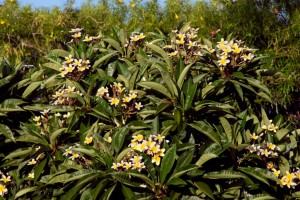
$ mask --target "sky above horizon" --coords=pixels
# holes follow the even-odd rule
[[[18,0],[21,6],[30,5],[34,8],[43,8],[41,7],[51,8],[55,6],[62,8],[66,4],[67,0]],[[75,7],[79,7],[85,2],[87,2],[87,0],[75,0]],[[99,1],[97,0],[91,0],[92,3],[96,3]],[[158,0],[159,3],[163,3],[165,1],[163,0]],[[131,1],[129,0],[125,0],[123,1],[127,3]],[[4,2],[4,0],[0,0],[0,4]]]

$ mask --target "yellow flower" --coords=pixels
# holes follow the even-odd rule
[[[27,163],[29,164],[27,165],[33,165],[37,163],[35,159],[33,159]]]
[[[123,102],[126,103],[130,102],[131,100],[130,96],[126,96],[123,98]]]
[[[138,111],[139,110],[143,107],[140,101],[139,103],[135,103],[135,107]]]
[[[87,42],[91,42],[93,39],[93,37],[85,36],[85,39],[83,41]]]
[[[109,137],[106,139],[104,138],[105,141],[109,143],[113,142],[112,141],[112,139],[113,138]]]
[[[284,177],[286,180],[288,182],[293,180],[295,176],[293,173],[288,173],[290,172],[286,171],[286,175]]]
[[[179,17],[176,13],[175,15],[175,18],[176,20],[180,18]]]
[[[276,146],[277,145],[267,142],[267,147],[272,150],[275,150]]]
[[[38,160],[41,159],[45,156],[44,153],[40,153],[37,157],[36,159]]]
[[[133,2],[131,2],[131,7],[134,8],[136,4]]]
[[[71,160],[73,160],[79,157],[79,154],[78,153],[74,153],[71,157]]]
[[[122,0],[118,0],[119,3],[122,3],[124,1]]]
[[[35,116],[33,120],[33,121],[38,122],[39,122],[41,117],[39,116]]]
[[[86,137],[84,142],[85,144],[89,144],[92,143],[93,139],[92,135],[91,137]]]
[[[11,177],[10,176],[6,176],[3,174],[1,179],[0,180],[0,181],[4,181],[2,182],[6,183],[11,181]]]
[[[300,171],[298,171],[296,172],[295,173],[296,178],[300,180]]]
[[[277,177],[280,175],[280,170],[276,170],[274,167],[272,170],[274,175]]]
[[[228,43],[229,42],[223,39],[225,38],[221,38],[221,41],[217,42],[217,44],[222,45],[227,45]]]
[[[96,95],[100,97],[101,97],[106,93],[108,93],[108,89],[103,87],[102,87],[100,88],[99,88]]]
[[[189,41],[188,48],[189,49],[195,46],[196,46],[196,42]]]
[[[66,73],[72,73],[75,68],[73,65],[69,64],[67,68],[66,69]]]
[[[166,45],[162,48],[165,49],[171,49],[172,47],[172,45]]]
[[[73,154],[72,150],[69,148],[68,150],[67,148],[63,154],[64,155],[66,156],[70,154]]]
[[[270,163],[267,163],[267,168],[269,169],[273,169],[274,168],[274,164],[272,162],[268,162]]]
[[[78,32],[73,35],[70,35],[74,38],[80,38],[82,34],[80,33],[82,32]]]
[[[34,172],[28,174],[28,178],[34,179]]]
[[[143,33],[140,33],[138,36],[139,39],[144,39],[145,37]]]
[[[0,184],[0,196],[2,196],[3,197],[5,193],[9,192],[8,191],[5,185]]]
[[[255,140],[258,139],[258,134],[257,136],[254,132],[253,134],[250,134],[251,138],[251,139]]]
[[[281,186],[279,187],[284,187],[282,186],[286,185],[286,180],[284,178],[280,178],[282,179],[279,179],[277,183]]]
[[[117,98],[111,98],[109,101],[111,105],[113,105],[118,106],[120,100]]]
[[[4,20],[0,20],[0,24],[3,25],[5,24],[5,21]]]
[[[125,162],[123,168],[127,170],[128,170],[132,167],[132,163],[128,162]]]
[[[137,93],[132,91],[130,91],[130,98],[133,99],[137,98]]]
[[[272,123],[273,124],[268,125],[267,130],[272,131],[275,133],[277,132],[278,126],[276,126]]]
[[[63,118],[67,119],[68,118],[72,115],[71,114],[69,111],[68,113],[63,115]]]
[[[158,140],[158,143],[161,144],[163,140],[165,137],[166,136],[158,135],[154,135],[155,140]]]
[[[242,49],[236,46],[233,51],[233,52],[237,54],[241,52],[242,50]]]
[[[134,138],[135,142],[136,140],[141,142],[142,140],[143,142],[144,136],[140,134],[139,134],[135,136],[132,136],[132,138]]]
[[[73,56],[71,54],[67,57],[65,57],[65,61],[64,64],[70,64],[73,60]]]
[[[176,44],[182,45],[183,43],[184,45],[184,40],[182,39],[178,40],[176,40]]]
[[[176,56],[178,52],[179,51],[175,51],[168,54],[170,55],[168,56],[172,57]]]
[[[156,154],[156,156],[155,154],[152,158],[152,163],[154,163],[158,166],[159,165],[161,160],[160,156]]]
[[[130,37],[133,42],[136,42],[141,39],[136,35],[134,37]]]
[[[118,168],[118,165],[115,163],[114,162],[111,168],[115,170],[119,169]]]
[[[261,155],[263,155],[267,157],[269,156],[270,152],[266,149],[261,149],[260,151]]]
[[[134,156],[134,157],[130,159],[133,163],[137,163],[141,161],[142,159],[142,157],[140,156]]]
[[[75,91],[75,87],[68,86],[68,88],[66,90],[67,93],[73,93]]]
[[[220,66],[226,66],[227,64],[227,63],[231,62],[226,58],[228,57],[222,56],[220,60],[216,61],[218,62]]]

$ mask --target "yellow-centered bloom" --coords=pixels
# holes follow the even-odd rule
[[[250,138],[254,140],[258,139],[259,136],[254,133],[249,135],[252,137]]]
[[[90,137],[86,137],[84,142],[85,144],[89,144],[93,142],[93,137],[92,136]]]
[[[6,183],[11,181],[11,177],[10,176],[6,176],[3,174],[1,179],[0,180],[0,181],[4,181],[2,182]]]
[[[5,185],[1,184],[0,185],[0,196],[2,196],[3,197],[5,193],[9,192],[8,191]]]
[[[274,175],[277,177],[279,177],[280,174],[280,170],[276,170],[274,167],[272,170]]]
[[[161,160],[160,156],[156,154],[156,156],[155,154],[152,158],[152,163],[154,163],[158,166],[159,165]]]
[[[118,105],[120,101],[118,98],[111,98],[109,101],[111,105],[118,106]]]
[[[33,159],[27,163],[29,164],[27,165],[33,165],[37,163],[35,159]]]
[[[34,179],[34,172],[28,174],[28,178]]]

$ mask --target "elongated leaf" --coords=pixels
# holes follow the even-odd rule
[[[114,148],[116,153],[118,153],[122,148],[126,135],[129,133],[129,129],[126,127],[122,127],[114,134],[113,141],[113,146]]]
[[[245,175],[239,172],[228,170],[222,170],[220,171],[212,172],[204,174],[203,178],[214,179],[225,179],[242,178],[248,178]]]
[[[23,156],[25,157],[29,155],[30,155],[31,151],[32,153],[32,148],[22,149],[20,148],[16,150],[7,155],[3,160],[10,159],[18,157],[23,157]]]
[[[183,106],[184,106],[184,110],[188,110],[192,104],[197,90],[197,85],[198,85],[197,83],[193,83],[192,78],[189,78],[184,84],[183,90],[185,94],[185,102]]]
[[[142,174],[138,173],[130,172],[126,172],[126,174],[129,174],[127,175],[132,176],[138,178],[142,180],[146,183],[153,188],[155,187],[155,185],[154,181],[150,179],[146,176]]]
[[[50,139],[50,143],[53,149],[56,145],[56,141],[60,134],[62,134],[65,130],[66,132],[67,128],[63,128],[59,129],[55,131],[52,133],[51,134]]]
[[[97,61],[96,60],[92,66],[93,70],[94,69],[96,68],[104,62],[112,57],[118,53],[117,51],[114,51],[109,53],[102,53],[106,55],[102,55],[102,57],[100,57]]]
[[[145,45],[154,51],[160,54],[163,58],[167,64],[167,66],[170,73],[173,70],[172,67],[171,61],[167,53],[162,49],[158,46],[157,45],[148,43],[148,44]]]
[[[38,82],[34,82],[29,85],[25,90],[22,95],[23,98],[25,98],[29,96],[32,92],[41,86],[42,81],[36,81]]]
[[[125,185],[122,184],[121,187],[122,185],[122,192],[126,200],[135,200],[136,199],[135,195],[130,188],[125,186]]]
[[[202,182],[196,182],[193,184],[197,185],[195,186],[209,197],[212,199],[215,199],[212,191],[210,187],[206,183]]]
[[[239,167],[239,170],[251,176],[264,183],[268,185],[269,185],[269,183],[267,179],[263,177],[261,173],[254,168],[246,167],[248,168],[244,167]]]
[[[233,135],[231,126],[227,120],[226,118],[222,117],[221,116],[220,121],[227,137],[228,141],[232,141]]]
[[[172,97],[167,88],[166,88],[160,84],[155,82],[148,82],[144,81],[146,82],[140,82],[136,85],[138,85],[147,89],[152,89],[166,96],[167,98],[172,99]]]
[[[194,154],[195,150],[193,149],[190,151],[188,150],[181,154],[177,161],[176,168],[175,167],[176,171],[181,168],[185,166],[190,164],[194,156]]]
[[[0,112],[10,112],[19,111],[23,111],[23,110],[19,105],[26,103],[26,102],[20,99],[7,99],[3,101],[0,105]]]
[[[177,185],[175,186],[182,185],[187,185],[187,184],[183,179],[179,178],[170,178],[167,183],[167,185]]]
[[[0,124],[0,135],[3,135],[7,138],[14,142],[16,142],[16,140],[15,140],[13,132],[11,131],[9,127],[3,124]]]
[[[65,183],[70,182],[76,180],[78,180],[82,178],[93,174],[104,175],[104,173],[102,171],[90,169],[82,169],[84,170],[77,171],[73,173],[71,173],[69,177],[66,180],[65,178]]]
[[[254,195],[248,196],[244,199],[246,200],[274,200],[278,199],[269,195],[263,194],[257,194],[259,195]]]
[[[14,199],[16,199],[28,193],[33,191],[38,190],[38,186],[34,186],[32,187],[27,187],[17,192],[15,196],[14,195]]]
[[[284,128],[280,129],[280,130],[276,132],[276,136],[279,141],[287,135],[290,131],[290,130]]]
[[[170,178],[170,179],[173,178],[177,178],[185,174],[190,171],[197,169],[198,169],[198,166],[194,165],[189,165],[185,166],[181,168],[178,169],[176,173],[174,172]]]
[[[48,159],[46,158],[44,159],[35,167],[34,172],[34,181],[37,181],[43,171]]]
[[[118,51],[121,53],[123,53],[122,49],[120,45],[120,43],[115,40],[110,38],[105,38],[107,39],[103,39],[103,41],[107,42]]]
[[[62,49],[54,49],[53,51],[52,49],[49,53],[49,55],[54,55],[60,57],[67,57],[71,54],[69,52]]]
[[[70,174],[61,174],[59,175],[58,175],[54,177],[47,182],[47,184],[50,184],[63,183],[70,177]]]
[[[203,154],[196,163],[196,165],[201,166],[206,162],[210,160],[211,159],[219,157],[215,154],[211,153],[205,153],[207,154]]]
[[[184,68],[179,77],[177,81],[177,86],[178,84],[179,89],[182,89],[183,84],[185,79],[186,79],[187,74],[192,66],[193,66],[194,63],[192,63],[190,64]]]
[[[160,170],[160,182],[163,184],[168,174],[171,170],[175,161],[176,153],[176,147],[175,145],[168,149],[165,155],[162,160]]]
[[[115,188],[116,188],[117,184],[114,184],[113,186],[108,189],[100,196],[99,200],[109,200]]]
[[[219,145],[220,146],[222,146],[221,143],[219,134],[216,132],[204,122],[202,121],[198,121],[200,122],[197,122],[189,124],[188,125],[195,129],[204,134]]]

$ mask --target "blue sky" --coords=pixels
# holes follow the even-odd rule
[[[18,1],[22,6],[30,4],[33,8],[44,7],[50,8],[54,6],[63,7],[65,5],[66,1],[67,0],[18,0]],[[81,4],[87,1],[88,0],[75,0],[75,5],[76,7],[80,7]],[[92,0],[92,2],[96,3],[99,1],[97,0]],[[124,0],[124,2],[130,2],[130,0]],[[160,0],[157,2],[162,2],[165,0]],[[3,2],[3,0],[0,0],[0,2]]]

